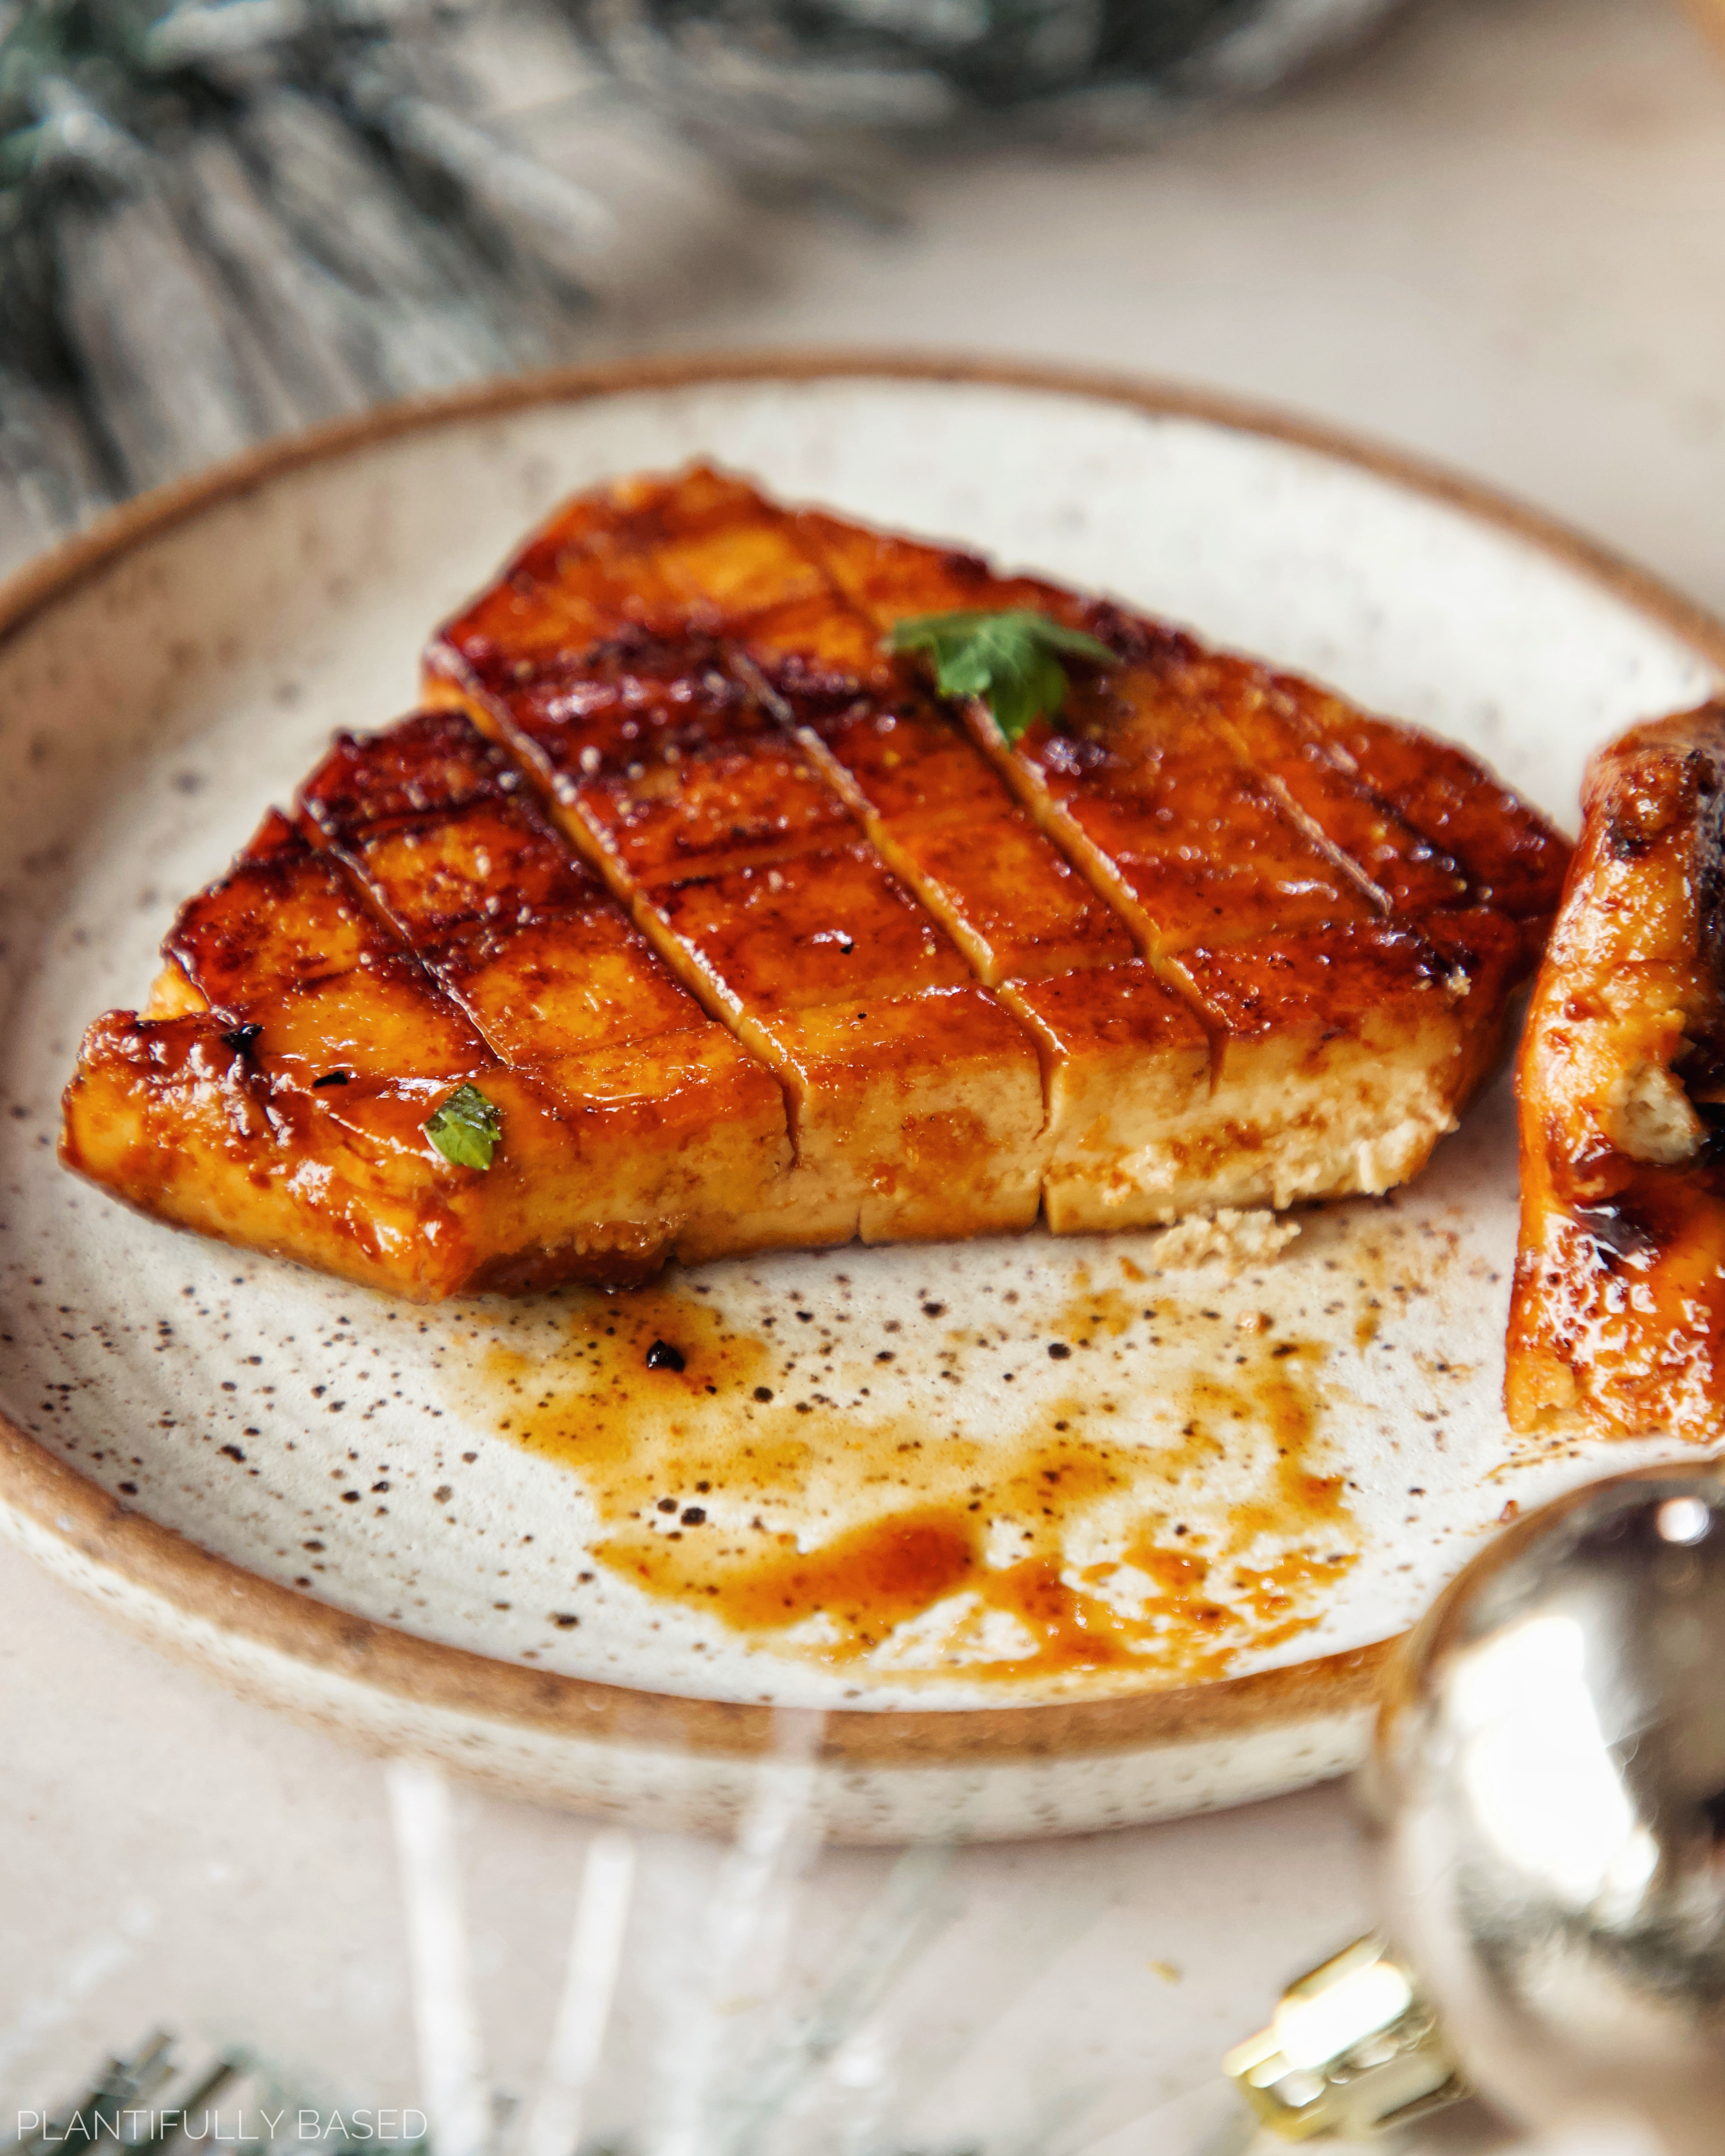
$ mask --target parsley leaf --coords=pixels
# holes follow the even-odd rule
[[[488,1169],[502,1135],[501,1117],[495,1106],[473,1084],[465,1081],[427,1119],[423,1127],[438,1150],[450,1163],[480,1170]]]
[[[920,653],[931,660],[938,690],[946,696],[985,701],[1008,744],[1015,743],[1039,715],[1059,716],[1068,685],[1060,655],[1068,654],[1103,667],[1117,664],[1116,654],[1097,639],[1031,609],[1016,608],[994,612],[963,612],[906,619],[895,624],[889,642],[894,651]]]

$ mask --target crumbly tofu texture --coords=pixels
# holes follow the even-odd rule
[[[778,506],[739,480],[699,468],[598,490],[567,504],[428,653],[425,711],[379,734],[338,741],[287,816],[272,815],[228,875],[182,909],[145,1015],[115,1013],[92,1029],[67,1101],[64,1157],[149,1212],[415,1296],[644,1276],[668,1256],[1017,1230],[1042,1214],[1059,1233],[1131,1226],[1385,1187],[1417,1171],[1496,1054],[1509,988],[1536,950],[1564,861],[1561,840],[1465,756],[1118,609],[947,552]],[[884,639],[906,614],[1014,605],[1034,607],[1102,639],[1117,663],[1096,673],[1075,664],[1065,715],[1009,747],[983,708],[947,706]],[[429,1111],[465,1081],[503,1109],[504,1142],[487,1171],[446,1162],[424,1131]]]

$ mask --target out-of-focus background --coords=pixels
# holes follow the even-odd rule
[[[6,304],[0,324],[0,556],[18,562],[119,496],[286,426],[524,362],[745,345],[875,344],[1050,357],[1223,387],[1407,444],[1557,512],[1725,610],[1725,65],[1701,19],[1661,0],[1437,0],[1353,11],[1360,34],[1266,96],[1245,96],[1286,54],[1244,38],[1153,95],[1123,63],[1105,99],[1016,111],[993,76],[948,106],[901,80],[803,84],[757,80],[721,38],[660,36],[675,9],[590,10],[590,47],[528,15],[417,26],[405,8],[344,11],[366,33],[294,58],[336,81],[362,128],[233,53],[192,84],[196,36],[298,34],[285,0],[252,0],[187,24],[172,110],[124,105],[158,172],[108,127],[136,85],[83,51],[20,55],[28,33],[85,36],[69,11],[13,8],[7,24]],[[762,1991],[719,2001],[727,2058],[792,2059],[777,2118],[747,2128],[748,2148],[1216,2156],[1240,2146],[1215,2061],[1265,2016],[1281,1984],[1362,1928],[1368,1894],[1349,1794],[1333,1787],[1229,1815],[1091,1840],[962,1852],[896,1887],[891,1853],[814,1854],[786,1888],[783,1947]],[[168,1666],[1,1547],[0,2113],[65,2097],[104,2051],[169,2025],[191,2042],[259,2047],[296,2087],[347,2103],[418,2100],[401,1897],[382,1768]],[[492,2083],[525,2096],[546,2052],[588,1825],[465,1794],[456,1808]],[[687,2044],[690,1955],[723,1854],[666,1836],[646,1843],[615,2028],[588,2124],[608,2144],[682,2148],[666,2111]],[[872,1908],[895,1891],[920,1913],[890,1990],[841,2027],[816,2012]],[[879,0],[853,15],[902,42],[947,23],[947,69],[978,12],[965,0]],[[1503,2146],[1490,2121],[1460,2113],[1417,2144],[1425,2150]],[[832,121],[838,92],[875,98],[896,132]],[[1277,36],[1302,41],[1315,8],[1284,9]]]
[[[848,6],[440,10],[399,0],[309,10],[285,0],[191,8],[166,100],[67,37],[29,57],[54,94],[21,102],[17,51],[0,93],[7,300],[0,551],[14,558],[115,492],[172,475],[268,431],[519,364],[742,344],[875,342],[1067,358],[1237,388],[1425,449],[1571,517],[1705,595],[1719,592],[1725,536],[1706,535],[1722,435],[1715,304],[1725,245],[1724,46],[1671,0],[1291,0],[1255,9],[1192,0],[1168,18],[1234,25],[1231,69],[1091,69],[1140,87],[1032,95],[1073,70],[998,37],[994,73],[960,66],[965,38],[993,18],[1088,22],[1133,10],[960,0],[853,0]],[[729,43],[681,17],[784,18],[799,34],[751,74]],[[302,13],[366,25],[338,50],[284,38]],[[1240,95],[1307,47],[1312,56],[1275,95]],[[81,13],[53,0],[13,9],[18,24]],[[149,138],[147,162],[110,125],[110,108]],[[860,59],[837,22],[879,25]],[[161,1],[90,11],[134,22]]]

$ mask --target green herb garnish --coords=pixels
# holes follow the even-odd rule
[[[496,1106],[471,1082],[464,1082],[428,1118],[423,1127],[436,1148],[451,1163],[480,1170],[488,1169],[501,1137],[501,1117]]]
[[[1018,608],[996,612],[962,612],[907,619],[895,624],[889,642],[893,651],[925,654],[932,662],[938,690],[946,696],[983,700],[1008,743],[1015,743],[1040,715],[1059,716],[1068,685],[1061,654],[1076,657],[1105,667],[1117,663],[1116,654],[1096,639],[1062,625],[1038,611]]]

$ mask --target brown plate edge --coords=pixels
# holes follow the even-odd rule
[[[0,588],[0,641],[9,638],[80,584],[159,535],[293,470],[403,435],[544,404],[723,382],[855,377],[979,382],[1090,398],[1285,441],[1368,470],[1527,540],[1654,619],[1725,673],[1725,624],[1653,576],[1542,512],[1405,453],[1227,393],[1069,366],[845,349],[699,355],[547,371],[396,404],[275,442],[137,498],[18,572]],[[253,1574],[123,1505],[60,1461],[0,1413],[0,1506],[136,1593],[271,1654],[426,1708],[583,1741],[748,1757],[773,1748],[773,1708],[639,1691],[509,1665],[356,1616]],[[1065,1702],[965,1709],[833,1710],[826,1715],[822,1754],[836,1763],[900,1767],[997,1763],[1189,1743],[1353,1713],[1371,1705],[1394,1640],[1242,1677]]]

